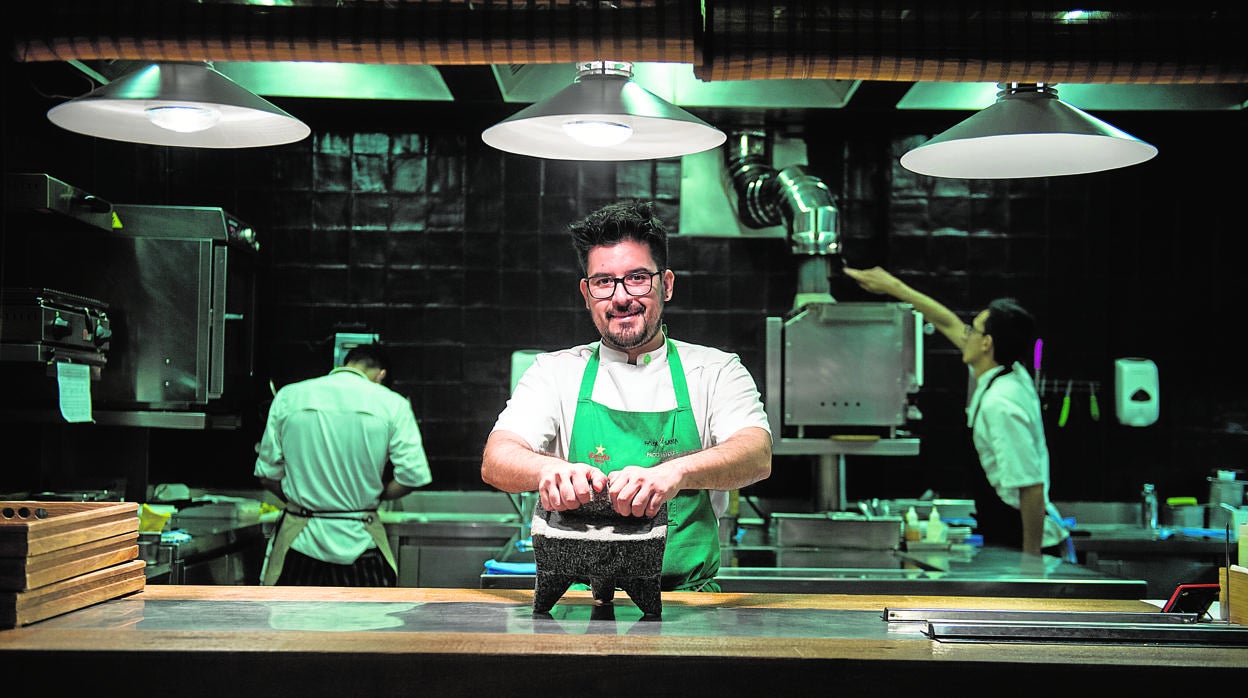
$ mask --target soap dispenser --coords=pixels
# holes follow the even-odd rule
[[[937,508],[933,505],[929,518],[926,534],[926,541],[936,543],[944,543],[947,539],[947,532],[946,527],[939,515]]]

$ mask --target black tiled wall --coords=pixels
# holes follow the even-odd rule
[[[680,160],[613,163],[546,161],[502,154],[481,144],[478,131],[451,125],[414,132],[394,127],[369,131],[366,107],[345,108],[339,122],[319,123],[310,139],[283,147],[235,151],[191,151],[99,141],[56,130],[42,118],[48,104],[33,102],[5,116],[6,171],[41,171],[115,202],[220,206],[256,226],[262,245],[262,326],[258,381],[278,386],[328,371],[334,331],[378,331],[397,358],[393,387],[411,398],[425,435],[438,489],[479,489],[479,450],[508,393],[510,353],[520,348],[554,348],[593,339],[594,331],[576,289],[577,269],[563,226],[598,206],[624,197],[656,200],[665,219],[677,230],[680,207],[702,203],[680,200]],[[856,265],[881,264],[969,316],[996,295],[1015,295],[1040,316],[1050,390],[1046,391],[1056,499],[1132,499],[1143,481],[1156,481],[1162,495],[1204,495],[1204,478],[1213,467],[1244,467],[1245,375],[1234,339],[1243,297],[1242,173],[1218,173],[1214,154],[1229,147],[1218,130],[1243,133],[1243,118],[1186,114],[1114,117],[1163,149],[1156,160],[1127,170],[1056,179],[964,182],[917,177],[895,164],[901,152],[957,119],[940,113],[919,124],[891,116],[866,120],[834,114],[808,133],[809,168],[839,194],[847,262]],[[784,240],[680,236],[671,246],[679,284],[667,318],[673,336],[737,351],[762,384],[764,319],[788,312],[796,285],[795,261]],[[912,426],[923,442],[919,457],[848,459],[848,497],[915,497],[928,488],[950,498],[967,494],[969,478],[978,475],[962,413],[967,377],[956,352],[932,336],[925,352],[926,386],[916,401],[925,417]],[[153,435],[151,479],[211,487],[247,487],[265,404],[236,433],[165,431]],[[1156,359],[1162,375],[1162,418],[1153,428],[1129,429],[1113,422],[1112,359],[1136,355]],[[778,457],[773,478],[748,490],[762,497],[811,498],[813,462],[805,457]],[[1089,419],[1086,393],[1077,395],[1068,425],[1057,428],[1056,413],[1065,379],[1099,381],[1100,422]],[[879,300],[834,275],[833,295],[841,300]]]

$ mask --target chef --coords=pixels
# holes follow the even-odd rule
[[[287,504],[270,545],[262,574],[262,584],[318,586],[396,586],[397,566],[377,510],[380,500],[396,499],[432,480],[421,436],[409,400],[381,384],[388,373],[386,356],[379,345],[361,345],[349,350],[342,365],[326,375],[287,385],[278,391],[270,408],[254,471],[263,486]],[[393,464],[393,477],[385,479],[387,464]]]
[[[1068,532],[1060,525],[1060,515],[1049,498],[1049,454],[1043,425],[1040,402],[1034,383],[1019,359],[1024,357],[1034,341],[1034,319],[1012,298],[996,298],[967,324],[940,302],[912,288],[882,268],[860,269],[846,267],[843,272],[867,291],[888,295],[910,304],[958,348],[976,384],[966,415],[985,478],[975,478],[976,522],[986,544],[1002,545],[1037,557],[1045,552],[1074,561],[1069,542]]]
[[[594,492],[608,491],[614,509],[622,515],[654,516],[662,504],[668,503],[669,527],[661,581],[662,590],[719,591],[715,578],[720,566],[718,512],[728,492],[768,478],[771,468],[771,433],[754,379],[735,354],[669,338],[662,320],[664,306],[673,296],[675,274],[668,266],[667,230],[648,202],[608,204],[569,227],[583,273],[578,289],[601,337],[598,341],[536,356],[494,425],[483,452],[482,479],[505,492],[537,491],[542,507],[549,511],[572,510],[590,501]]]

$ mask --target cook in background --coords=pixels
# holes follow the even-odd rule
[[[669,526],[661,582],[662,590],[719,591],[714,579],[720,565],[717,507],[726,502],[726,492],[763,480],[771,471],[771,433],[754,379],[735,354],[668,338],[662,316],[665,303],[672,300],[676,276],[668,266],[667,230],[648,202],[608,204],[569,227],[584,276],[578,284],[601,340],[537,356],[521,378],[487,440],[482,461],[482,480],[505,492],[537,491],[542,507],[549,511],[572,510],[591,500],[594,492],[607,489],[615,510],[622,515],[654,516],[663,503],[668,503]]]
[[[985,543],[1018,549],[1037,557],[1044,552],[1070,559],[1067,531],[1060,525],[1060,516],[1049,499],[1049,455],[1042,418],[1040,400],[1032,379],[1022,364],[1035,341],[1034,317],[1013,299],[999,297],[967,324],[943,304],[909,286],[881,268],[859,269],[846,267],[843,272],[869,292],[888,295],[912,305],[962,352],[962,360],[968,367],[977,383],[966,413],[985,478],[975,478],[976,523]]]
[[[318,586],[396,586],[397,567],[377,511],[380,501],[399,498],[416,488],[429,484],[432,479],[420,432],[408,399],[381,384],[387,374],[387,358],[379,345],[359,345],[348,352],[342,365],[326,375],[287,385],[278,391],[269,412],[254,471],[263,486],[287,504],[271,542],[262,573],[262,584]],[[387,476],[387,464],[394,466],[392,476]]]

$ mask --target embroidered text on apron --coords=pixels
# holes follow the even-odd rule
[[[275,585],[280,577],[286,556],[294,541],[314,515],[325,518],[355,518],[362,515],[361,521],[389,566],[397,573],[397,566],[382,523],[377,511],[329,512],[314,512],[288,505],[281,515],[276,533],[274,534],[262,573],[261,585]]]
[[[633,412],[612,409],[595,402],[591,398],[599,363],[599,352],[595,350],[583,374],[569,445],[569,461],[591,464],[608,473],[633,465],[649,467],[701,448],[701,439],[694,420],[685,376],[675,345],[667,339],[667,353],[677,405],[673,411]],[[669,520],[661,583],[664,590],[699,590],[712,583],[720,563],[718,525],[707,490],[684,490],[667,503]]]

